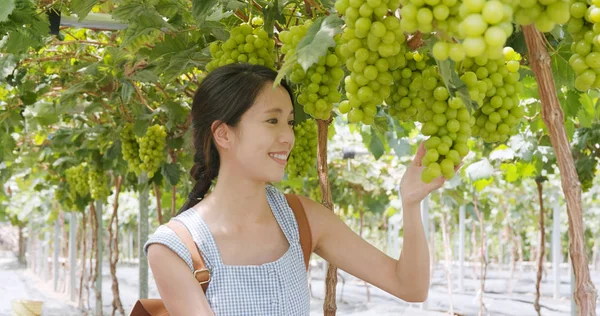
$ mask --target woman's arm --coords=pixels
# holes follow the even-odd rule
[[[420,175],[423,168],[421,161],[426,152],[422,144],[413,160],[402,178],[400,191],[402,196],[404,233],[403,248],[399,259],[391,258],[364,240],[350,229],[340,218],[320,204],[305,198],[300,199],[306,211],[312,233],[314,248],[314,252],[343,270],[397,297],[409,302],[422,302],[427,298],[429,289],[430,275],[430,263],[428,246],[420,214],[420,202],[432,191],[440,187],[444,182],[443,178],[439,178],[428,184],[422,183]]]
[[[148,247],[148,261],[154,277],[159,293],[166,308],[171,316],[188,315],[214,315],[211,309],[201,286],[194,277],[189,267],[180,257],[167,247],[161,244],[153,244]]]

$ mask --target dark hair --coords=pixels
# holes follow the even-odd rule
[[[220,162],[219,154],[215,145],[211,127],[215,121],[234,127],[240,122],[242,116],[253,104],[259,94],[265,86],[274,82],[278,72],[264,66],[241,63],[235,63],[216,68],[205,77],[195,94],[191,111],[193,144],[195,149],[194,164],[190,172],[191,177],[196,181],[190,193],[186,202],[179,210],[178,214],[192,207],[205,196],[218,173]],[[288,84],[282,80],[280,84],[287,90],[293,103],[293,94]]]

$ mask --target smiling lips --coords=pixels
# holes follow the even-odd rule
[[[269,153],[269,156],[278,163],[284,166],[287,164],[287,160],[288,154],[287,152],[279,152],[277,153]]]

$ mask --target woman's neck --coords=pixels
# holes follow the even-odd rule
[[[230,177],[226,174],[220,174],[218,179],[212,192],[197,205],[197,210],[205,220],[232,223],[247,223],[250,221],[261,221],[267,216],[271,216],[270,208],[265,191],[266,183],[242,179],[238,177]]]

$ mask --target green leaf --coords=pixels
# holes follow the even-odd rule
[[[97,0],[72,0],[70,6],[72,10],[78,17],[80,22],[84,20],[97,2],[99,1]]]
[[[577,117],[581,126],[587,128],[593,127],[592,126],[594,117],[589,115],[587,111],[583,108],[578,111]]]
[[[573,90],[569,90],[564,96],[564,102],[561,102],[562,106],[565,116],[565,118],[576,118],[578,114],[580,106],[580,94],[577,92]]]
[[[17,64],[17,57],[11,54],[7,54],[3,56],[0,56],[0,82],[5,80],[5,78],[11,74],[14,70]]]
[[[468,89],[466,85],[459,77],[456,71],[455,63],[450,59],[442,61],[436,60],[439,70],[441,76],[451,96],[457,96],[461,98],[466,106],[470,113],[472,113],[476,111],[478,107],[477,103],[471,99]]]
[[[163,164],[162,169],[162,174],[165,179],[167,179],[168,183],[172,186],[173,186],[177,185],[180,179],[180,170],[176,164],[170,163],[172,164]]]
[[[487,179],[480,179],[474,182],[474,185],[477,191],[481,191],[486,187],[493,183],[495,178],[491,177]]]
[[[343,25],[343,21],[336,15],[330,15],[325,18],[321,17],[315,20],[308,30],[304,38],[298,43],[297,50],[297,59],[306,72],[310,66],[317,62],[320,57],[326,55],[328,48],[337,46],[333,36],[341,32],[341,26]]]
[[[159,78],[153,71],[146,69],[138,71],[132,76],[132,80],[143,82],[155,82],[159,81]]]
[[[570,45],[563,44],[557,48],[557,53],[552,54],[551,59],[552,60],[551,65],[552,71],[555,83],[558,88],[565,86],[571,90],[574,86],[575,74],[573,70],[568,61],[573,53],[570,50]]]
[[[218,4],[218,0],[192,0],[192,13],[198,25],[202,25],[207,17]]]
[[[539,92],[538,88],[537,83],[534,77],[530,76],[526,76],[522,78],[521,82],[523,85],[523,91],[520,95],[521,99],[527,99],[532,98],[539,99]]]
[[[150,121],[151,120],[137,119],[134,124],[133,129],[134,132],[137,137],[142,137],[145,135],[149,125]]]
[[[375,130],[375,129],[371,128],[371,135],[369,145],[369,150],[373,155],[376,160],[377,160],[385,153],[385,149],[384,145]]]
[[[15,4],[14,0],[2,0],[0,3],[0,23],[8,20],[8,16],[12,13],[15,8]]]
[[[398,158],[401,158],[412,154],[412,147],[411,145],[405,138],[397,139],[396,138],[392,139],[388,138],[388,142]]]
[[[130,100],[132,95],[135,90],[135,87],[128,81],[122,81],[121,88],[121,97],[124,103],[128,103]]]
[[[506,181],[511,183],[516,181],[519,179],[519,175],[517,167],[515,164],[503,164],[502,163],[501,168],[504,172],[504,176]]]

